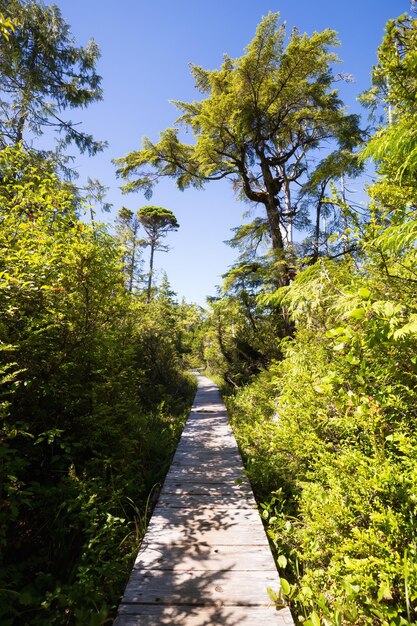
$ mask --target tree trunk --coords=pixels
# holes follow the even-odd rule
[[[272,249],[277,265],[278,272],[277,287],[285,286],[289,284],[288,267],[285,252],[284,242],[281,229],[281,224],[275,198],[270,198],[266,208],[272,245]]]
[[[293,226],[292,221],[293,217],[292,214],[291,197],[291,193],[290,182],[287,180],[285,180],[284,187],[284,191],[285,205],[287,225],[286,232],[286,242],[290,247],[293,242]]]
[[[261,166],[262,174],[266,190],[265,199],[262,201],[266,210],[269,228],[269,232],[271,237],[272,249],[275,254],[278,270],[278,286],[284,286],[289,284],[288,273],[288,268],[285,257],[285,243],[283,238],[281,217],[282,211],[277,197],[282,188],[283,182],[283,178],[277,178],[273,176],[270,168],[265,160],[261,160]]]
[[[346,201],[345,182],[344,173],[342,173],[340,183],[342,202],[343,224],[345,235],[343,246],[343,250],[345,254],[349,252],[350,247],[350,243],[348,237],[347,231],[348,227],[348,221],[346,207]]]
[[[16,130],[15,141],[15,145],[19,144],[22,141],[23,137],[23,133],[26,122],[27,117],[27,113],[25,113],[20,115],[17,123]]]
[[[274,198],[269,198],[266,207],[267,216],[271,239],[272,244],[272,248],[275,250],[284,251],[284,243],[281,230],[281,226],[278,212]]]
[[[131,262],[129,272],[129,282],[128,289],[129,293],[132,293],[133,287],[134,274],[136,257],[136,248],[137,244],[136,233],[137,228],[133,232],[133,243],[131,255]]]
[[[316,211],[316,218],[314,235],[313,254],[312,263],[314,263],[318,260],[319,254],[319,245],[320,229],[321,211],[322,203],[323,202],[319,201]]]
[[[153,275],[153,264],[154,258],[155,242],[151,240],[150,249],[151,247],[150,254],[150,260],[149,275],[148,279],[147,296],[147,302],[149,305],[151,298],[152,281]]]

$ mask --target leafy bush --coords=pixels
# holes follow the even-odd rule
[[[298,329],[295,338],[282,347],[286,358],[250,386],[241,390],[230,403],[240,445],[248,459],[248,470],[261,500],[268,532],[278,554],[285,557],[288,596],[299,616],[325,624],[410,624],[417,604],[416,516],[417,512],[416,485],[416,336],[409,326],[414,314],[414,301],[394,283],[388,286],[370,260],[365,270],[353,274],[340,263],[324,262],[301,275],[282,297],[297,321]]]
[[[0,446],[1,466],[0,548],[2,553],[0,576],[0,619],[3,624],[78,624],[95,626],[107,622],[122,592],[146,524],[148,496],[167,470],[195,389],[195,381],[182,372],[174,338],[181,332],[175,305],[154,301],[147,306],[125,290],[119,245],[101,225],[87,225],[78,219],[72,193],[46,165],[19,150],[10,148],[0,152],[0,168],[4,176],[0,188],[0,229],[1,265],[0,305],[3,315],[0,327],[2,388],[0,409],[2,421]]]

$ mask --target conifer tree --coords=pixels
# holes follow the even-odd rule
[[[138,237],[140,225],[137,215],[135,215],[133,211],[123,206],[119,211],[116,221],[116,229],[121,243],[124,249],[123,264],[124,271],[126,278],[127,290],[131,293],[138,281],[138,274],[141,261],[139,257],[140,248],[144,245],[144,241]]]
[[[151,298],[152,285],[154,266],[154,255],[155,251],[167,251],[168,247],[160,242],[161,238],[165,237],[170,232],[178,229],[179,225],[174,214],[169,210],[162,207],[149,205],[143,207],[138,211],[137,216],[140,223],[149,238],[143,242],[150,247],[150,261],[148,278],[147,297],[148,304]]]
[[[270,239],[277,256],[281,259],[292,242],[292,228],[297,225],[298,207],[292,196],[292,186],[305,179],[311,166],[310,155],[329,141],[338,152],[348,136],[353,145],[361,140],[357,116],[347,114],[333,85],[335,78],[330,66],[338,59],[330,49],[338,43],[334,31],[328,30],[308,36],[294,30],[285,46],[286,33],[284,24],[278,27],[278,14],[270,13],[261,22],[253,39],[241,58],[233,59],[227,56],[219,70],[206,70],[198,66],[191,66],[196,86],[204,98],[198,102],[173,102],[182,114],[176,125],[163,131],[157,144],[145,138],[141,149],[133,151],[117,161],[119,174],[126,179],[125,191],[143,190],[148,197],[160,179],[166,177],[174,178],[180,190],[192,186],[200,188],[209,180],[229,179],[244,199],[264,208]],[[178,137],[180,125],[193,132],[195,141],[189,144],[183,143]],[[282,263],[283,282],[286,278],[286,263]]]
[[[99,55],[99,49],[94,40],[90,40],[86,47],[78,47],[70,32],[70,28],[56,5],[46,5],[40,0],[0,0],[0,10],[6,20],[13,20],[13,29],[8,31],[8,39],[0,38],[0,134],[2,146],[23,143],[27,145],[36,137],[51,129],[57,132],[59,141],[59,152],[73,142],[81,152],[95,153],[103,148],[105,144],[94,140],[92,136],[79,128],[78,124],[65,116],[64,112],[69,109],[82,108],[102,98],[101,78],[96,72],[95,66]]]

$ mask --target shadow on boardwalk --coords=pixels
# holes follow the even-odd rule
[[[279,590],[279,579],[249,484],[246,479],[236,443],[228,423],[226,411],[215,384],[199,375],[199,386],[193,407],[134,567],[121,604],[115,626],[159,625],[204,626],[215,624],[226,626],[251,626],[288,625],[293,624],[289,609],[276,610],[269,599],[267,588]]]

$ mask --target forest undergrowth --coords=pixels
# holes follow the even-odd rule
[[[110,623],[146,528],[150,499],[167,471],[197,386],[193,377],[185,372],[187,347],[187,305],[176,305],[169,290],[156,294],[151,302],[125,291],[122,247],[100,224],[87,224],[77,217],[76,202],[70,189],[42,162],[18,148],[0,150],[0,168],[3,176],[0,192],[0,243],[2,251],[0,305],[3,313],[0,329],[2,438],[1,443],[1,471],[0,543],[2,555],[0,574],[0,620],[2,624],[91,625]]]
[[[331,235],[318,258],[298,254],[296,272],[279,289],[273,282],[284,262],[278,254],[254,255],[253,242],[259,247],[259,223],[238,231],[233,242],[243,250],[241,263],[228,272],[220,298],[213,299],[211,317],[206,332],[205,358],[209,371],[215,372],[226,387],[225,399],[281,575],[281,591],[271,590],[271,597],[277,604],[288,603],[298,624],[309,626],[409,626],[417,623],[417,273],[416,239],[417,229],[415,66],[417,55],[417,20],[408,14],[388,22],[372,75],[373,85],[362,97],[362,102],[376,112],[381,104],[388,115],[358,152],[359,163],[372,159],[376,170],[375,181],[367,187],[368,201],[360,207],[350,202],[334,183],[320,199],[339,208],[345,224]],[[331,254],[333,245],[339,245],[342,253]],[[297,251],[308,251],[308,240]]]
[[[290,604],[296,623],[305,626],[414,626],[417,622],[417,177],[417,19],[407,14],[388,22],[372,75],[372,86],[360,99],[371,111],[371,127],[361,130],[360,115],[348,114],[335,85],[343,76],[334,74],[336,33],[288,34],[274,12],[264,17],[241,58],[225,57],[219,71],[191,66],[201,102],[175,102],[181,113],[177,126],[163,131],[157,144],[145,138],[142,148],[115,160],[126,191],[144,191],[147,199],[161,178],[174,178],[179,189],[200,188],[209,180],[229,179],[241,199],[250,202],[253,220],[236,227],[230,243],[241,254],[207,309],[177,301],[165,277],[158,286],[153,267],[153,253],[168,250],[160,239],[180,227],[172,211],[151,205],[136,212],[121,207],[114,230],[97,222],[95,215],[104,202],[104,189],[96,180],[77,188],[67,149],[72,145],[92,156],[106,146],[65,118],[66,110],[84,107],[102,98],[101,79],[94,70],[100,51],[93,41],[85,48],[77,47],[58,8],[36,0],[0,0],[0,413],[0,621],[3,626],[99,626],[111,623],[146,526],[154,497],[169,465],[197,386],[187,369],[202,364],[222,384],[234,429],[280,571],[281,590],[270,589],[271,602]],[[376,170],[365,203],[350,200],[345,181],[360,176],[369,160]],[[47,128],[56,130],[58,141],[39,151],[36,141]],[[191,145],[178,140],[180,123],[194,136]],[[149,273],[142,272],[144,248],[150,247]]]

